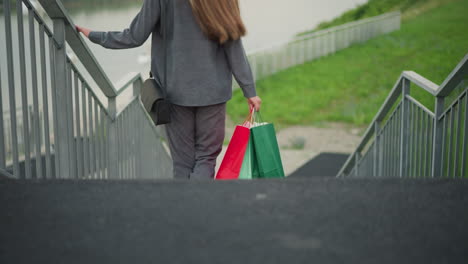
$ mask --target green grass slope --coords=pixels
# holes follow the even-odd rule
[[[454,0],[368,0],[368,2],[346,12],[339,16],[329,21],[322,22],[314,29],[298,34],[301,35],[316,31],[340,25],[346,23],[358,20],[383,14],[389,12],[399,10],[403,12],[403,20],[405,20],[418,15],[428,10],[439,7],[439,6],[450,2],[454,2]]]
[[[461,0],[441,6],[409,20],[402,24],[402,30],[373,39],[363,44],[356,45],[332,55],[291,68],[257,82],[257,93],[263,99],[262,112],[263,118],[280,126],[299,125],[310,125],[325,122],[335,121],[363,125],[370,123],[387,96],[403,70],[413,70],[437,84],[441,83],[468,51],[468,0]],[[241,90],[236,90],[227,107],[228,115],[236,122],[243,120],[249,111]],[[412,95],[430,107],[433,103],[433,98],[412,85]]]

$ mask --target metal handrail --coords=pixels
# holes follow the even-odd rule
[[[354,163],[358,163],[356,160],[361,151],[367,146],[371,139],[374,139],[380,123],[384,120],[400,96],[403,94],[402,100],[408,100],[417,106],[437,122],[444,116],[446,112],[451,110],[461,98],[464,94],[460,96],[448,107],[447,111],[443,111],[444,107],[444,98],[449,95],[468,74],[468,53],[460,62],[440,86],[412,71],[405,71],[401,74],[396,83],[367,129],[356,149],[349,157],[336,176],[341,177],[348,168]],[[431,112],[427,107],[418,102],[402,89],[406,86],[409,92],[409,83],[413,83],[435,97],[436,103],[436,108],[435,113]],[[438,170],[436,162],[440,158],[436,155],[442,155],[440,149],[440,144],[441,137],[440,133],[441,125],[436,124],[434,130],[438,135],[434,137],[433,153],[434,161],[432,176],[437,176]]]
[[[317,31],[296,37],[291,40],[278,42],[267,47],[255,49],[248,52],[248,56],[255,56],[255,54],[265,52],[279,48],[292,42],[295,42],[305,40],[327,34],[337,31],[345,29],[372,22],[374,22],[392,17],[401,17],[401,11],[396,11],[394,12],[386,13],[384,14],[355,21],[346,23],[342,25],[336,26],[329,28]]]
[[[7,56],[6,65],[7,69],[11,117],[5,135],[3,113],[0,118],[0,173],[4,171],[17,178],[27,179],[36,178],[79,178],[124,179],[141,177],[162,178],[170,176],[171,165],[169,153],[162,143],[161,135],[139,99],[144,77],[139,73],[130,73],[116,85],[111,83],[79,33],[59,0],[37,0],[38,5],[30,0],[16,0],[20,60],[14,62],[11,55],[14,51],[12,45],[10,0],[4,0],[6,3],[5,20]],[[104,103],[91,87],[78,66],[66,52],[68,48],[66,44],[73,50],[76,56],[107,99]],[[15,81],[14,77],[15,63],[19,63],[21,76],[22,102],[21,113],[16,112],[15,99]],[[25,39],[22,11],[23,3],[27,8],[29,15],[29,39]],[[32,106],[28,100],[26,74],[32,77]],[[36,46],[34,22],[39,24],[39,60],[35,54]],[[25,58],[25,41],[28,41],[32,56]],[[26,73],[25,66],[26,60],[31,62],[31,72]],[[119,96],[126,91],[133,91],[132,96],[123,98]],[[53,22],[53,32],[46,23],[49,17]],[[20,114],[24,117],[20,125],[15,117]],[[10,148],[6,154],[5,140],[10,141]],[[47,59],[45,42],[48,38],[49,54]],[[38,83],[40,79],[42,94],[38,95]],[[123,104],[117,107],[117,99],[124,99]],[[24,140],[18,143],[18,130]],[[29,127],[29,115],[31,119],[31,131]],[[33,109],[30,116],[27,109]],[[41,137],[43,127],[45,137]],[[20,167],[20,162],[25,162],[24,166]],[[31,161],[34,155],[35,164]],[[43,108],[38,106],[43,102]],[[47,96],[50,91],[52,97]],[[39,119],[42,114],[45,118]],[[39,3],[45,11],[40,8]]]
[[[104,94],[109,98],[116,97],[119,93],[110,80],[84,41],[79,32],[75,29],[75,25],[60,0],[38,0],[51,19],[62,19],[65,23],[65,37],[67,42],[76,54],[79,54],[80,60]]]
[[[465,76],[468,74],[468,54],[466,54],[464,58],[461,61],[449,75],[440,86],[435,95],[439,97],[443,96],[447,96],[455,89],[457,85],[463,78]]]
[[[311,33],[305,36],[297,37],[290,40],[272,44],[267,47],[258,49],[252,50],[247,53],[252,70],[253,76],[257,80],[267,77],[280,71],[329,55],[346,48],[354,44],[364,42],[370,39],[399,29],[401,25],[401,12],[392,12],[378,16],[347,23],[343,25],[326,29]],[[233,88],[239,88],[235,84]]]
[[[68,44],[73,50],[75,54],[79,57],[80,61],[89,73],[100,89],[107,98],[110,99],[118,96],[127,90],[134,83],[138,81],[142,82],[143,80],[141,73],[130,73],[133,77],[125,83],[119,86],[114,85],[110,80],[85,42],[83,38],[78,31],[76,31],[74,23],[60,0],[37,0],[47,13],[50,18],[55,19],[64,19],[66,31],[65,38]],[[106,111],[106,113],[113,121],[117,116],[111,115],[107,109],[103,107]],[[31,4],[29,0],[26,0],[29,6],[35,10],[35,7]],[[39,14],[35,12],[36,16],[41,19]],[[128,100],[127,106],[133,100]],[[91,91],[98,100],[100,99]],[[58,43],[56,39],[54,38],[55,42]],[[47,32],[51,32],[49,28]],[[52,36],[54,34],[48,33]]]
[[[316,31],[302,35],[298,36],[294,40],[298,41],[330,33],[334,31],[337,31],[364,24],[377,21],[386,19],[390,17],[400,17],[402,12],[398,11],[393,11],[395,12],[391,12],[376,16],[362,19],[355,21],[350,22],[340,25],[321,30]]]

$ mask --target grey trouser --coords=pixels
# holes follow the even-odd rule
[[[207,179],[214,178],[216,159],[221,151],[225,133],[225,125],[226,103],[199,107],[189,107],[173,105],[171,111],[171,123],[166,125],[166,130],[173,162],[174,178],[181,179]]]

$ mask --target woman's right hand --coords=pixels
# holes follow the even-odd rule
[[[247,99],[248,103],[250,109],[253,108],[257,111],[260,111],[261,102],[262,102],[260,97],[256,96],[254,97],[252,97]]]

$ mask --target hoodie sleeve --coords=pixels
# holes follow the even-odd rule
[[[246,98],[255,97],[256,93],[255,83],[249,62],[248,61],[241,39],[237,39],[239,40],[229,41],[224,44],[224,48],[227,59],[232,72],[236,80],[240,86],[243,91],[243,93]]]
[[[113,49],[121,49],[132,48],[140,46],[147,40],[160,18],[160,0],[145,0],[141,9],[139,12],[134,18],[129,27],[121,31],[110,31],[106,32],[100,31],[91,31],[88,36],[91,41],[106,48]]]

